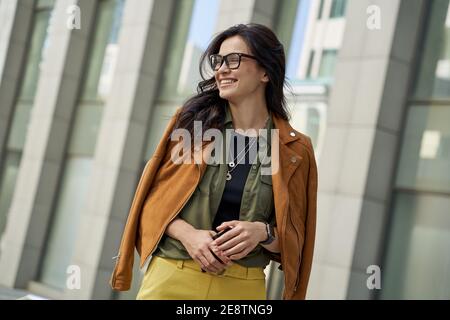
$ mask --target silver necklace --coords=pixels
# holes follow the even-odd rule
[[[231,169],[227,169],[226,181],[227,179],[228,181],[232,179],[232,175],[230,174],[237,168],[237,164],[238,166],[243,158],[244,160],[247,153],[248,153],[250,149],[256,142],[258,138],[256,137],[253,141],[250,147],[249,145],[250,143],[250,141],[247,145],[241,152],[237,155],[235,159],[237,159],[241,153],[245,151],[244,155],[235,163],[236,162],[232,161],[227,165],[232,168]],[[247,148],[248,146],[248,150]]]
[[[258,139],[259,136],[256,136],[255,140],[253,141],[251,146],[249,148],[250,141],[244,149],[239,152],[235,159],[228,163],[227,170],[226,180],[231,180],[232,178],[231,172],[235,170],[235,169],[242,159],[245,159],[246,154],[248,153],[251,147],[255,144]],[[237,163],[233,162],[240,156],[238,155],[245,151],[244,155],[241,158],[241,159],[237,161]],[[265,122],[264,128],[266,126],[268,119],[269,121],[270,116],[268,116]],[[228,166],[232,168],[228,170]],[[248,150],[247,148],[248,146]]]

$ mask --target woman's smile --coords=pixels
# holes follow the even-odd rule
[[[222,88],[227,88],[235,85],[238,81],[237,79],[225,78],[226,79],[221,79],[219,82],[219,87]]]

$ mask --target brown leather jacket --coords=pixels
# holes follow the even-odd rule
[[[279,129],[276,136],[272,136],[272,167],[279,167],[272,177],[275,211],[281,254],[272,254],[273,260],[281,263],[281,268],[284,272],[285,288],[282,299],[301,299],[305,298],[312,263],[316,224],[316,203],[318,178],[315,158],[310,138],[292,128],[288,121],[282,119],[273,113],[274,128]],[[170,121],[153,155],[146,164],[136,190],[125,227],[110,284],[113,289],[123,291],[129,290],[131,284],[135,246],[140,256],[140,268],[155,250],[167,226],[177,215],[195,190],[206,169],[206,163],[201,157],[202,150],[196,150],[200,155],[201,163],[175,164],[171,159],[171,151],[176,142],[169,139],[181,107]],[[204,149],[205,154],[208,147],[214,145],[210,142]],[[274,143],[279,144],[274,149]]]

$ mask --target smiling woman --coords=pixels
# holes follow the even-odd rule
[[[201,70],[203,79],[198,85],[198,93],[179,108],[169,124],[150,164],[143,173],[129,215],[119,252],[120,259],[117,263],[111,281],[113,289],[127,290],[130,284],[132,260],[135,243],[141,256],[141,266],[151,254],[152,258],[136,299],[266,299],[264,267],[272,260],[280,262],[285,274],[285,299],[304,299],[311,268],[315,234],[317,179],[317,170],[311,141],[309,137],[293,129],[289,124],[283,89],[285,82],[285,59],[283,46],[269,28],[258,24],[240,24],[227,29],[214,38],[202,56],[199,66],[204,67],[207,60],[212,73],[206,78]],[[201,134],[210,129],[218,129],[225,138],[221,164],[193,163],[176,164],[167,156],[176,144],[168,141],[175,129],[185,129],[191,133],[190,140],[194,140],[194,121],[201,121]],[[262,147],[269,156],[268,169],[265,162],[254,156]],[[248,131],[258,132],[261,128],[269,131],[270,135],[248,134]],[[206,151],[191,142],[191,153]],[[227,147],[236,139],[242,139],[244,143]],[[159,185],[153,193],[147,193],[151,185]],[[232,130],[232,140],[225,130]],[[216,238],[214,234],[229,230]]]

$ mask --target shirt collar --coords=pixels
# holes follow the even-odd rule
[[[265,129],[267,129],[267,140],[266,140],[269,145],[271,145],[271,133],[270,129],[274,129],[273,125],[272,112],[268,109],[269,114],[269,118],[266,124]],[[231,129],[233,128],[232,121],[232,117],[229,105],[227,104],[225,108],[226,115],[225,116],[224,128],[227,129]],[[259,136],[264,139],[265,139],[264,135]]]

